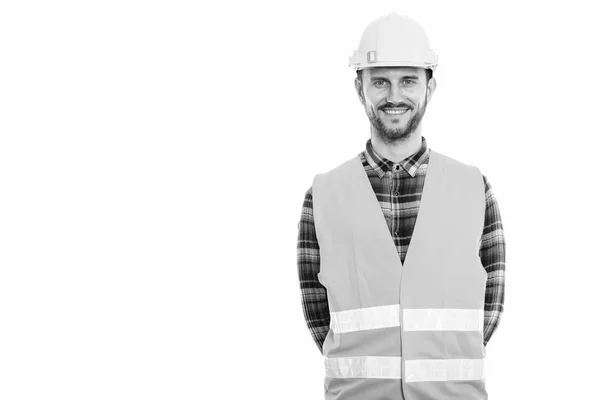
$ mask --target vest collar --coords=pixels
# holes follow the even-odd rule
[[[355,157],[353,164],[354,174],[358,177],[354,181],[353,193],[354,211],[357,220],[358,226],[357,235],[365,235],[368,237],[374,234],[377,236],[384,236],[387,244],[385,246],[389,259],[399,263],[401,267],[403,265],[397,255],[395,243],[389,233],[389,229],[380,205],[365,170],[359,157]],[[412,237],[411,242],[407,251],[404,264],[410,262],[411,250],[419,239],[420,235],[424,235],[428,232],[421,232],[423,228],[421,220],[428,218],[425,214],[430,212],[430,197],[437,195],[436,188],[431,186],[438,178],[439,170],[440,166],[438,162],[437,155],[434,151],[428,150],[430,158],[421,197],[421,201],[417,215]],[[369,210],[358,209],[365,206],[364,204],[368,204]]]

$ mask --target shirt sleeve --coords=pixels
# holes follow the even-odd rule
[[[323,343],[329,330],[330,318],[326,288],[318,281],[318,275],[320,268],[320,252],[315,229],[313,213],[312,186],[305,193],[300,221],[298,225],[297,254],[297,264],[300,286],[302,305],[305,320],[314,341],[323,355]]]
[[[482,264],[487,273],[487,278],[485,295],[484,318],[484,345],[486,345],[497,328],[500,321],[504,306],[505,280],[505,240],[500,211],[489,180],[483,175],[485,191],[485,221],[482,234],[480,239],[479,254]]]

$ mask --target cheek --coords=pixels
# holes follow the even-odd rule
[[[378,110],[379,101],[374,101],[374,99],[367,99],[367,103],[371,109],[375,112]]]
[[[385,97],[380,92],[370,91],[365,91],[364,93],[364,97],[367,104],[373,105],[375,108]]]

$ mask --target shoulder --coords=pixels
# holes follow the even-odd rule
[[[312,185],[306,190],[305,195],[305,199],[312,199]]]
[[[360,158],[356,156],[348,160],[325,172],[319,173],[314,176],[311,194],[314,194],[315,192],[320,193],[324,187],[336,187],[350,179],[351,179],[353,168],[356,168],[356,163],[361,163]]]
[[[317,174],[317,176],[328,178],[336,178],[346,173],[349,169],[353,167],[355,163],[360,162],[359,156],[355,156],[327,171]]]
[[[444,164],[445,168],[451,171],[461,172],[466,174],[470,174],[480,180],[482,180],[483,175],[478,167],[474,165],[463,162],[455,158],[442,153],[436,151],[430,150],[430,158],[429,163],[431,163],[431,155],[432,155]]]

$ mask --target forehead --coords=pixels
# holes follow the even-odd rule
[[[363,73],[364,77],[368,78],[377,77],[381,77],[389,79],[399,79],[408,76],[416,76],[421,78],[425,78],[425,69],[416,67],[374,67],[365,69]]]

